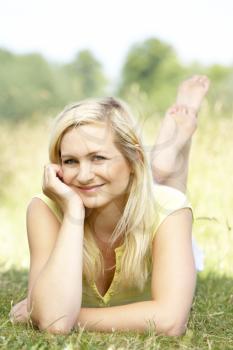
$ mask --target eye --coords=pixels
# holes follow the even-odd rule
[[[66,159],[68,160],[64,160],[63,163],[66,164],[72,164],[77,161],[73,159]]]
[[[100,161],[108,159],[104,157],[99,155],[95,155],[94,157],[93,155],[93,160]]]

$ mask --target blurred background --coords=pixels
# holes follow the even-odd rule
[[[106,1],[42,0],[38,2],[9,0],[1,3],[0,22],[0,122],[1,147],[0,170],[0,263],[2,270],[12,267],[29,268],[29,261],[25,217],[27,205],[34,194],[41,191],[43,167],[48,161],[47,153],[49,133],[53,119],[65,105],[87,97],[111,95],[120,97],[128,102],[134,112],[148,152],[153,144],[160,121],[165,111],[175,100],[177,87],[182,80],[194,74],[205,74],[211,79],[211,88],[199,116],[199,127],[193,139],[188,190],[188,194],[193,205],[195,218],[194,234],[205,255],[205,272],[232,275],[233,251],[232,225],[233,221],[233,143],[232,139],[233,121],[233,52],[232,48],[233,26],[233,4],[231,0],[197,0],[193,1],[177,0],[173,2],[168,0],[122,1]]]

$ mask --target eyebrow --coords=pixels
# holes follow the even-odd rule
[[[90,156],[100,152],[104,152],[100,150],[96,150],[98,151],[93,151],[87,154],[86,155],[86,156]],[[62,153],[61,158],[68,157],[77,157],[73,154],[74,155],[70,154],[63,154]]]

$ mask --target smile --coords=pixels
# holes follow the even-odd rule
[[[105,184],[101,184],[101,185],[92,186],[88,187],[78,187],[79,189],[80,190],[84,192],[94,192],[98,190],[98,189],[104,185]]]

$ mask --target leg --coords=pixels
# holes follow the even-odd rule
[[[209,81],[207,77],[203,76],[195,76],[183,82],[179,88],[175,105],[168,110],[163,121],[155,144],[152,151],[151,158],[152,171],[154,180],[158,183],[174,187],[184,192],[186,191],[189,156],[192,137],[197,127],[197,114],[203,99],[209,88]]]

